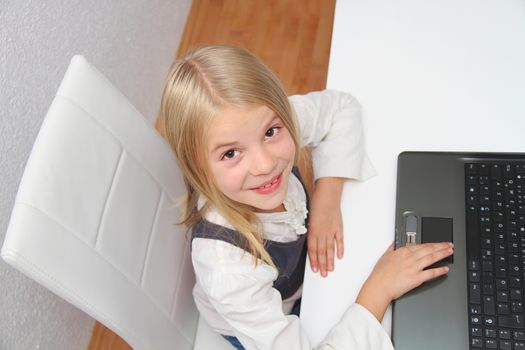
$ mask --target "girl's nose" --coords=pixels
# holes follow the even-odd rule
[[[256,149],[252,155],[251,170],[252,175],[260,175],[267,174],[271,173],[274,168],[276,163],[275,158],[268,150],[266,150],[264,146]]]

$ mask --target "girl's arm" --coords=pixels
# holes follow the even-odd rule
[[[342,259],[344,252],[343,229],[341,212],[340,208],[341,196],[345,178],[331,177],[317,179],[311,202],[311,210],[312,214],[310,218],[307,243],[311,267],[314,272],[320,271],[321,276],[325,277],[327,273],[334,270],[334,254],[337,247],[337,258]]]
[[[197,282],[194,292],[201,315],[217,332],[226,333],[220,329],[232,329],[225,334],[234,334],[247,350],[293,349],[298,350],[323,350],[346,349],[379,350],[393,350],[390,338],[381,325],[370,312],[360,305],[352,304],[345,312],[335,327],[330,331],[318,347],[311,343],[308,336],[304,331],[297,316],[283,314],[281,294],[272,285],[277,273],[274,269],[262,262],[254,268],[252,256],[243,250],[228,243],[211,239],[195,238],[192,243],[192,259]]]
[[[373,176],[375,172],[366,154],[361,119],[361,106],[352,95],[338,91],[327,90],[289,98],[294,108],[300,125],[302,146],[312,146],[312,163],[315,183],[310,210],[310,220],[308,234],[308,251],[311,267],[314,272],[320,271],[323,278],[330,271],[334,270],[334,257],[337,252],[338,258],[342,258],[344,251],[343,233],[340,206],[342,188],[345,178],[364,180]]]

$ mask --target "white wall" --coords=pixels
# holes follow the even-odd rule
[[[0,0],[0,230],[0,244],[4,239],[10,213],[24,166],[43,118],[72,56],[81,53],[115,84],[147,118],[153,121],[157,110],[165,74],[176,52],[192,0],[114,0],[110,1],[50,0]],[[8,266],[2,261],[0,265],[0,350],[44,349],[63,350],[86,349],[93,325],[92,319]]]

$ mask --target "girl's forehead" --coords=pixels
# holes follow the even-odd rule
[[[252,135],[264,130],[278,117],[273,110],[263,105],[249,105],[244,107],[234,106],[228,106],[223,108],[211,119],[207,129],[207,139],[210,150],[219,147],[223,144],[228,144],[238,142],[245,138],[254,136]]]
[[[237,129],[242,129],[248,127],[256,127],[264,125],[270,122],[278,116],[269,108],[263,105],[249,105],[244,107],[232,106],[225,107],[219,110],[219,112],[210,120],[210,132],[213,133],[217,129],[232,129],[233,132]]]

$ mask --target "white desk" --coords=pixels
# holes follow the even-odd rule
[[[352,92],[362,103],[368,153],[378,172],[376,177],[363,183],[349,182],[345,185],[342,206],[345,235],[345,257],[336,263],[334,272],[324,279],[307,268],[301,316],[304,327],[314,342],[319,343],[353,301],[375,262],[393,240],[394,224],[396,168],[397,154],[404,150],[485,151],[525,151],[525,3],[521,0],[490,1],[486,0],[449,0],[435,1],[399,0],[394,2],[385,0],[350,1],[338,0],[336,7],[328,81],[328,88]],[[391,316],[388,312],[382,325],[390,332]]]

